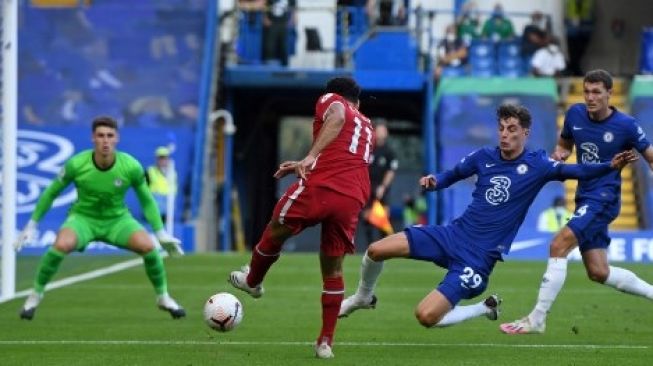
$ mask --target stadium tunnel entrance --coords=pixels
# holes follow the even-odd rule
[[[292,175],[278,181],[272,177],[281,161],[303,159],[311,144],[315,100],[323,93],[323,86],[313,88],[230,88],[226,107],[232,111],[237,130],[234,140],[234,186],[238,188],[246,246],[250,248],[255,245],[267,222],[277,200],[288,186],[296,180]],[[383,120],[388,126],[390,133],[389,143],[392,142],[400,163],[392,188],[390,201],[394,211],[401,210],[404,193],[415,191],[416,181],[422,172],[422,125],[424,105],[424,98],[421,92],[393,92],[364,90],[361,96],[361,111],[375,122]],[[314,251],[319,249],[319,227],[307,229],[304,233],[290,239],[284,248],[289,251]],[[364,251],[367,246],[359,228],[356,241],[358,249]],[[399,220],[401,215],[393,215]]]

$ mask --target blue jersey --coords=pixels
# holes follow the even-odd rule
[[[613,111],[609,117],[601,121],[591,121],[585,104],[575,104],[568,109],[561,134],[562,139],[573,140],[576,148],[576,158],[579,163],[590,164],[610,161],[619,152],[634,148],[641,153],[650,145],[643,130],[634,118],[611,107]],[[576,200],[592,199],[604,202],[614,202],[618,208],[620,194],[621,176],[619,171],[614,171],[609,174],[592,179],[579,182],[576,194]]]
[[[513,240],[526,214],[529,207],[544,184],[550,181],[572,178],[585,179],[608,173],[612,170],[609,163],[586,165],[569,165],[560,163],[549,158],[544,150],[532,151],[526,150],[515,160],[505,160],[501,158],[499,148],[482,148],[465,157],[452,169],[436,175],[436,189],[443,189],[460,180],[477,174],[477,180],[472,194],[473,200],[461,216],[452,221],[450,227],[456,236],[466,244],[477,247],[489,253],[508,253]]]

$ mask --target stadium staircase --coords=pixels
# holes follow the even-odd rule
[[[622,179],[621,196],[622,202],[620,214],[614,222],[610,225],[610,229],[617,230],[636,230],[641,227],[642,219],[642,213],[639,208],[637,202],[641,202],[637,185],[637,176],[634,171],[634,166],[630,163],[621,173]],[[613,92],[610,100],[611,104],[621,111],[628,112],[627,99],[627,81],[616,77],[613,84]],[[564,111],[566,111],[571,105],[584,102],[583,91],[583,78],[572,78],[570,81],[567,95],[563,102]],[[568,180],[564,182],[567,207],[570,210],[574,210],[574,200],[577,184],[577,180]],[[564,113],[560,113],[558,119],[558,127],[561,128],[564,121]],[[574,151],[568,161],[570,163],[576,163],[576,156]]]

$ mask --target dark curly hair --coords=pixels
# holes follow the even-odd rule
[[[350,101],[355,103],[358,102],[361,91],[360,87],[353,78],[344,76],[342,77],[336,77],[329,80],[326,85],[325,93],[333,93],[337,94]]]
[[[508,118],[513,117],[519,120],[519,123],[522,128],[531,128],[532,119],[531,115],[527,108],[520,105],[508,104],[507,103],[499,106],[496,112],[497,117],[497,121]]]

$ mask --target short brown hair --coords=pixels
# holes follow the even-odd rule
[[[507,103],[499,106],[496,113],[497,115],[497,120],[505,119],[513,117],[519,120],[519,123],[522,128],[531,128],[532,118],[528,109],[520,105],[508,104]]]
[[[601,69],[595,69],[597,70],[592,70],[586,73],[585,78],[584,76],[583,82],[592,83],[601,83],[605,86],[606,90],[611,90],[613,86],[613,81],[612,77],[608,71]]]
[[[93,120],[92,125],[92,131],[95,132],[98,127],[102,126],[111,128],[115,130],[118,130],[118,124],[116,120],[111,117],[107,116],[98,116]]]

